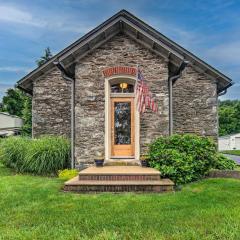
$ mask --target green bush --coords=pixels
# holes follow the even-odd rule
[[[58,171],[58,177],[61,179],[67,181],[65,180],[69,180],[77,176],[79,172],[77,169],[66,169]]]
[[[230,159],[222,154],[219,153],[217,156],[217,160],[214,166],[215,169],[224,170],[234,170],[237,166],[234,160]]]
[[[175,135],[168,137],[160,137],[153,142],[149,145],[149,149],[148,158],[150,166],[159,169],[163,177],[167,177],[173,180],[177,184],[181,184],[186,183],[197,180],[201,178],[206,175],[211,168],[215,165],[216,160],[217,150],[216,145],[212,139],[194,135],[187,134],[183,135]]]
[[[69,167],[70,157],[70,145],[68,140],[62,137],[46,136],[36,139],[29,139],[22,137],[15,137],[4,139],[1,143],[1,149],[0,158],[5,165],[14,169],[19,172],[27,172],[40,175],[44,175],[57,174],[58,170],[63,169]]]

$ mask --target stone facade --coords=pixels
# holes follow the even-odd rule
[[[77,163],[93,163],[94,157],[97,151],[104,152],[105,124],[105,81],[102,71],[107,68],[115,66],[125,66],[134,67],[138,64],[141,68],[151,90],[159,106],[159,110],[158,114],[148,111],[140,116],[140,151],[144,152],[145,145],[159,136],[169,134],[169,104],[168,81],[168,62],[162,58],[143,47],[125,35],[117,35],[105,44],[95,50],[77,61],[75,68],[75,155]],[[173,91],[173,107],[174,133],[194,133],[217,137],[217,102],[216,83],[212,80],[202,73],[198,73],[195,69],[190,66],[184,71],[183,76],[174,84]],[[70,98],[71,100],[71,83],[65,80],[58,69],[55,68],[35,81],[33,88],[33,135],[34,137],[44,134],[49,134],[64,135],[70,137],[71,109]]]
[[[75,76],[76,80],[75,117],[76,123],[75,135],[76,145],[76,156],[77,162],[92,162],[97,151],[104,151],[105,114],[104,110],[105,106],[105,98],[104,85],[105,81],[102,73],[103,69],[115,66],[130,66],[134,67],[138,64],[143,69],[145,78],[149,81],[149,86],[159,103],[159,116],[149,110],[140,118],[140,148],[143,152],[144,145],[160,135],[168,135],[168,129],[169,113],[168,106],[168,86],[167,82],[168,76],[168,63],[158,56],[149,51],[124,35],[119,35],[97,49],[92,53],[80,60],[76,66]]]
[[[61,73],[57,68],[55,68],[44,75],[33,83],[32,112],[33,136],[36,137],[40,135],[46,134],[53,135],[62,135],[70,137],[70,133],[71,113],[70,111],[71,107],[70,101],[71,95],[71,83],[66,81],[62,78]]]
[[[217,94],[217,89],[216,82],[206,75],[207,74],[197,72],[192,66],[188,66],[184,72],[181,78],[178,79],[173,88],[173,125],[174,123],[173,131],[176,133],[194,133],[196,134],[210,136],[216,139],[218,135],[218,120],[217,107],[218,103]]]

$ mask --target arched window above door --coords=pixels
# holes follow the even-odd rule
[[[123,81],[116,83],[111,84],[111,93],[134,93],[134,85],[123,80]]]

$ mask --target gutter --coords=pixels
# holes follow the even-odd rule
[[[58,61],[57,60],[54,64],[61,72],[62,73],[62,77],[67,81],[70,81],[71,83],[71,169],[74,169],[75,167],[75,79],[74,75],[67,71],[62,63]]]
[[[189,62],[185,60],[184,59],[176,72],[174,76],[169,77],[168,81],[169,89],[169,135],[171,136],[173,133],[173,102],[172,98],[173,92],[173,86],[177,80],[181,77],[183,70],[185,69]]]
[[[233,83],[235,82],[230,82],[222,91],[217,94],[219,96],[217,97],[225,95],[227,93],[227,89],[235,84]]]

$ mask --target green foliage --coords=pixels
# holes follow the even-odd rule
[[[175,135],[168,137],[160,137],[153,142],[149,146],[149,151],[148,155],[150,166],[159,169],[163,177],[167,177],[173,180],[177,184],[181,184],[186,183],[197,180],[205,176],[215,163],[217,153],[216,149],[216,145],[212,139],[205,137],[198,136],[194,135],[187,134],[185,135]]]
[[[222,136],[235,133],[239,133],[240,131],[240,101],[238,100],[230,101],[232,100],[227,100],[219,103],[219,135]]]
[[[77,176],[79,172],[78,171],[77,169],[66,169],[58,171],[58,177],[61,179],[66,181],[67,180],[73,179],[72,178]]]
[[[215,169],[224,170],[234,170],[237,166],[234,160],[228,158],[222,154],[218,153],[220,154],[217,154],[217,160],[214,166]]]
[[[44,55],[40,57],[40,59],[36,61],[36,62],[39,67],[43,65],[45,63],[50,59],[51,59],[52,55],[51,51],[49,47],[47,47],[44,51]]]
[[[26,98],[26,99],[24,103],[24,107],[22,111],[22,118],[24,122],[24,123],[21,130],[21,134],[24,136],[31,136],[32,130],[32,102],[30,97]]]
[[[23,126],[21,130],[22,134],[26,136],[30,136],[31,135],[32,127],[32,112],[31,105],[32,107],[31,98],[27,94],[20,90],[16,88],[11,88],[7,90],[6,94],[3,98],[0,110],[0,111],[7,112],[12,115],[15,115],[22,118],[24,122]]]
[[[222,151],[222,153],[233,155],[235,155],[240,156],[240,150],[224,150],[226,151]]]
[[[57,137],[50,136],[46,137],[42,137],[38,139],[29,139],[22,137],[13,137],[6,139],[2,140],[0,146],[1,150],[0,159],[5,165],[14,169],[19,172],[26,172],[40,175],[44,175],[57,174],[58,170],[63,169],[69,167],[70,153],[70,145],[68,140],[62,137]]]
[[[6,166],[14,169],[18,172],[21,172],[22,168],[30,141],[31,140],[27,138],[17,137],[8,137],[10,138],[3,139],[1,140],[0,145],[0,161]]]
[[[26,94],[24,93],[20,90],[16,88],[11,88],[9,89],[8,89],[5,96],[3,97],[1,110],[0,111],[7,112],[12,115],[16,115],[17,116],[22,117],[22,111],[24,107],[24,102],[26,98]]]

